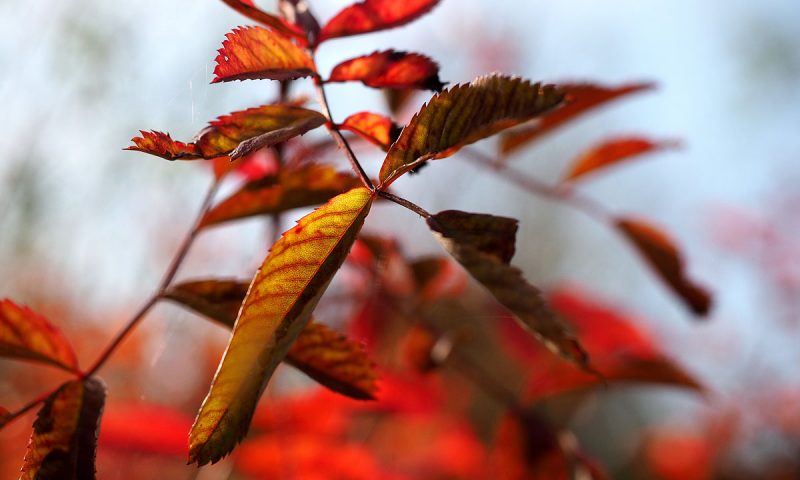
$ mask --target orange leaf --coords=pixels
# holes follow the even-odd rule
[[[470,144],[540,115],[560,104],[563,96],[555,87],[532,84],[520,78],[496,75],[479,78],[469,84],[455,86],[436,95],[417,113],[403,130],[397,141],[392,145],[380,170],[381,188],[385,188],[401,175],[428,160],[448,157],[464,146]]]
[[[711,307],[711,296],[705,289],[697,285],[686,277],[682,255],[678,250],[673,241],[663,232],[657,228],[641,220],[636,220],[625,218],[618,218],[615,225],[637,249],[657,274],[685,303],[695,314],[702,316],[707,315]]]
[[[201,226],[205,227],[251,216],[279,213],[289,210],[321,204],[343,192],[360,185],[360,181],[349,173],[338,172],[330,166],[311,164],[292,169],[286,168],[279,171],[277,175],[254,181],[249,183],[211,209],[201,221]]]
[[[76,356],[70,344],[60,331],[47,320],[27,307],[17,305],[7,298],[0,302],[0,356],[27,359],[54,365],[69,371],[78,371],[78,365]]]
[[[287,356],[288,363],[299,369],[321,384],[332,390],[355,399],[373,399],[377,388],[375,366],[366,353],[362,345],[353,341],[322,324],[312,322],[308,324],[298,337]]]
[[[20,480],[43,480],[84,479],[91,480],[95,478],[95,456],[98,430],[106,393],[105,385],[98,379],[91,378],[81,381],[71,381],[64,384],[46,400],[39,412],[33,426],[33,431],[23,465]]]
[[[140,131],[142,137],[134,137],[132,140],[134,146],[128,147],[124,150],[138,151],[158,156],[170,160],[178,160],[183,159],[190,160],[203,157],[198,151],[194,143],[185,143],[172,140],[169,134],[157,131]]]
[[[163,406],[151,404],[109,404],[104,413],[99,439],[100,447],[118,452],[136,454],[141,453],[170,456],[185,458],[187,451],[186,439],[193,420],[182,412]]]
[[[536,140],[542,135],[566,123],[575,119],[584,113],[618,98],[629,94],[652,89],[655,85],[648,83],[640,83],[611,87],[589,84],[559,84],[559,87],[566,96],[566,101],[563,107],[544,116],[531,127],[504,134],[501,140],[501,150],[502,154],[508,154]]]
[[[292,344],[309,321],[313,310],[333,276],[344,261],[364,221],[375,195],[365,188],[356,188],[332,199],[326,204],[303,218],[277,241],[254,278],[239,314],[228,346],[190,434],[190,461],[200,465],[217,461],[230,452],[246,434],[257,402],[279,362],[285,357]]]
[[[670,140],[666,141],[655,142],[639,137],[622,137],[608,140],[594,146],[580,155],[565,175],[562,181],[573,181],[585,175],[608,167],[643,154],[665,149],[675,148],[679,147],[679,142]]]
[[[320,36],[320,42],[328,39],[354,35],[388,29],[401,26],[414,20],[434,8],[441,0],[407,0],[403,1],[389,0],[364,0],[342,10],[323,27]]]
[[[305,36],[301,30],[296,26],[280,18],[266,12],[256,7],[252,0],[221,0],[239,13],[249,18],[272,28],[277,31],[289,36],[294,37],[299,43],[305,43]]]
[[[413,88],[440,91],[444,86],[438,76],[439,68],[438,64],[428,57],[420,54],[385,50],[351,59],[339,64],[334,68],[328,81],[333,82],[360,81],[366,85],[375,88],[389,88],[398,89]]]
[[[217,64],[214,71],[215,77],[211,83],[250,79],[290,80],[314,75],[314,67],[311,58],[299,47],[286,37],[276,31],[261,27],[240,27],[227,34],[219,53],[215,60]]]
[[[401,128],[394,123],[390,118],[370,112],[359,112],[346,118],[339,128],[353,132],[361,137],[387,151],[392,143],[396,140],[400,133]]]

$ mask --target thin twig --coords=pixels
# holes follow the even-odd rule
[[[377,194],[414,212],[426,219],[430,219],[432,215],[421,207],[410,201],[403,198],[382,190],[379,190]]]
[[[41,395],[19,409],[13,412],[11,412],[0,418],[0,428],[4,427],[16,419],[20,417],[35,407],[49,398],[57,389],[56,388]]]

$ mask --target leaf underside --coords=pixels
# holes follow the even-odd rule
[[[321,30],[320,41],[340,37],[355,35],[398,27],[408,23],[430,11],[438,4],[441,0],[365,0],[345,8],[330,20]]]
[[[253,20],[270,27],[288,36],[294,37],[298,41],[302,43],[305,37],[299,28],[280,18],[270,14],[256,7],[251,0],[221,0],[239,13]]]

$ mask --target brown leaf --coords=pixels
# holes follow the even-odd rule
[[[438,76],[439,68],[438,64],[428,57],[421,54],[386,50],[348,60],[337,65],[333,70],[328,81],[333,82],[359,81],[368,86],[375,88],[384,88],[403,89],[412,88],[439,91],[444,87]]]
[[[387,151],[392,143],[397,139],[402,128],[398,126],[388,117],[370,112],[360,112],[347,117],[339,127],[340,129],[350,131],[358,135],[368,141]]]
[[[671,238],[657,228],[643,221],[626,218],[620,218],[616,220],[616,225],[625,236],[638,250],[657,274],[685,303],[696,315],[705,316],[711,308],[711,296],[704,288],[699,286],[686,277],[682,255],[678,250]]]
[[[402,1],[390,0],[364,0],[342,10],[323,27],[319,42],[333,38],[355,35],[398,27],[410,22],[434,8],[441,0],[406,0]]]
[[[85,479],[90,480],[95,478],[95,460],[98,431],[106,393],[105,385],[95,377],[80,381],[71,381],[64,384],[51,396],[45,402],[38,414],[25,458],[20,480],[46,480]]]
[[[256,7],[252,0],[221,0],[226,4],[241,14],[253,20],[270,27],[283,34],[294,38],[299,42],[303,43],[305,40],[305,36],[301,30],[296,26],[278,17],[268,13]]]
[[[234,280],[218,279],[208,279],[187,282],[172,286],[164,293],[164,298],[177,302],[232,329],[239,310],[249,287],[248,283]]]
[[[212,208],[202,219],[200,226],[205,227],[251,216],[280,213],[288,210],[316,205],[326,202],[335,196],[360,185],[360,181],[351,174],[337,171],[330,166],[309,164],[296,168],[283,168],[277,175],[248,183],[238,191]]]
[[[72,372],[78,371],[78,365],[76,356],[70,344],[60,331],[46,319],[27,307],[17,305],[7,298],[0,302],[0,356],[18,358],[51,364]]]
[[[580,155],[573,163],[564,176],[563,182],[572,182],[586,175],[609,167],[637,156],[661,150],[679,147],[679,142],[671,140],[657,142],[641,137],[623,137],[607,140],[594,146]]]
[[[217,64],[214,71],[215,77],[211,83],[250,79],[290,80],[314,75],[314,65],[308,54],[289,39],[276,31],[260,27],[240,27],[227,34],[219,53],[215,60]]]
[[[397,141],[392,145],[380,170],[381,188],[385,188],[405,172],[413,169],[425,161],[450,156],[462,147],[492,135],[502,130],[536,117],[559,105],[563,96],[555,87],[532,84],[520,78],[496,75],[479,78],[469,84],[455,86],[436,95],[417,113],[403,130]]]
[[[559,87],[566,97],[565,104],[560,108],[551,112],[539,119],[530,127],[506,133],[501,138],[500,150],[504,154],[509,154],[533,142],[543,135],[568,122],[577,118],[582,114],[616,99],[630,94],[653,89],[654,85],[650,83],[638,83],[613,87],[589,84],[579,84],[559,84]]]

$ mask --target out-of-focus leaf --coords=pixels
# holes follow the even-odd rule
[[[700,316],[708,315],[712,302],[711,296],[708,291],[691,281],[686,275],[682,255],[671,238],[664,232],[640,219],[618,218],[615,225],[637,249],[657,274],[683,301],[694,313]]]
[[[211,83],[250,79],[290,80],[314,75],[313,62],[307,53],[286,37],[276,31],[261,27],[240,27],[227,34],[216,60],[215,77]]]
[[[10,357],[26,359],[51,364],[69,371],[77,371],[78,365],[76,356],[70,344],[60,331],[46,319],[27,307],[17,305],[7,298],[0,302],[0,357]]]
[[[322,324],[312,322],[305,327],[292,346],[286,359],[289,363],[302,371],[321,384],[332,390],[357,399],[373,399],[377,388],[375,366],[366,353],[362,345],[333,330]]]
[[[64,384],[51,396],[45,402],[34,423],[32,434],[22,469],[21,480],[95,479],[95,460],[98,430],[106,393],[104,384],[96,378],[89,378],[82,381],[71,381]]]
[[[584,113],[620,97],[634,93],[654,89],[654,84],[648,83],[637,83],[613,87],[590,84],[577,84],[559,84],[559,87],[566,97],[566,101],[563,107],[553,111],[539,119],[530,127],[517,131],[513,131],[503,134],[500,144],[500,149],[503,154],[509,154],[533,142],[541,136],[570,121],[575,119]]]
[[[252,0],[222,0],[222,1],[241,14],[255,21],[270,27],[286,35],[293,37],[301,43],[305,41],[305,37],[302,31],[294,25],[278,17],[268,13],[256,7]]]
[[[578,339],[586,349],[592,361],[592,367],[602,375],[605,382],[614,383],[637,382],[668,385],[702,391],[703,387],[695,378],[665,355],[653,336],[636,324],[636,320],[574,290],[560,289],[549,295],[550,306],[573,328]],[[522,336],[514,323],[506,322],[501,330],[508,350],[525,365],[537,365],[530,370],[526,383],[526,399],[533,401],[571,391],[599,386],[603,381],[596,376],[591,375],[555,358],[537,344]]]
[[[281,12],[288,22],[301,28],[309,42],[312,46],[316,44],[321,28],[316,18],[312,13],[306,0],[279,0],[278,5]]]
[[[277,175],[248,183],[238,191],[212,208],[202,219],[201,226],[205,227],[233,220],[259,215],[280,213],[288,210],[321,204],[341,193],[360,185],[360,181],[351,174],[337,171],[330,166],[310,164],[296,168],[280,170]]]
[[[131,140],[135,145],[128,147],[124,150],[138,151],[158,156],[168,160],[190,160],[202,158],[202,156],[194,143],[185,143],[173,140],[168,133],[156,131],[145,131],[141,130],[141,137],[135,137]]]
[[[234,325],[237,315],[249,287],[248,283],[233,280],[219,279],[209,279],[186,282],[170,287],[164,295],[165,298],[175,301],[230,328]]]
[[[447,297],[456,297],[462,293],[466,284],[466,277],[458,266],[448,258],[442,257],[428,257],[411,262],[411,267],[417,287],[417,292],[420,299],[424,301],[432,301]]]
[[[388,29],[401,26],[414,20],[434,8],[441,0],[407,0],[403,1],[389,0],[364,0],[345,8],[330,20],[321,30],[320,41],[334,38],[354,35]]]
[[[247,432],[257,402],[276,366],[286,355],[292,344],[310,319],[311,313],[333,276],[344,261],[362,225],[375,195],[366,188],[356,188],[332,199],[326,204],[303,218],[277,241],[254,278],[235,325],[230,342],[216,374],[210,390],[199,412],[190,436],[190,461],[200,465],[217,461],[230,452]]]
[[[427,160],[444,158],[453,154],[462,147],[492,135],[500,131],[541,115],[560,104],[563,96],[555,86],[532,84],[520,78],[497,75],[490,75],[476,79],[471,84],[457,85],[434,96],[412,119],[390,149],[380,171],[381,188],[385,188],[401,175]]]
[[[333,82],[360,81],[366,85],[375,88],[412,88],[439,91],[444,87],[438,76],[439,68],[438,64],[428,57],[420,54],[388,50],[374,52],[368,55],[357,57],[338,64],[333,70],[328,81]]]
[[[552,312],[543,299],[539,290],[524,279],[520,270],[508,264],[513,255],[517,221],[509,218],[455,211],[445,211],[428,218],[428,225],[448,252],[505,307],[511,311],[524,327],[549,348],[582,366],[586,366],[588,360],[585,352],[577,340],[570,334],[565,326]]]
[[[419,92],[415,90],[407,89],[383,89],[384,97],[390,112],[397,118],[397,115],[401,114],[412,98],[416,96]]]
[[[174,142],[168,135],[157,132],[142,132],[143,137],[136,137],[132,139],[135,145],[125,149],[140,151],[159,156],[168,160],[200,158],[211,159],[224,156],[236,159],[262,148],[268,147],[305,133],[324,124],[327,119],[319,112],[288,104],[275,104],[256,107],[222,116],[210,122],[208,127],[202,130],[191,143]],[[188,156],[187,152],[191,152],[192,156]]]
[[[102,449],[131,454],[148,454],[184,458],[188,451],[186,439],[192,424],[192,419],[182,412],[168,407],[152,404],[109,404],[105,410],[98,443]]]
[[[361,137],[387,151],[392,143],[397,139],[402,128],[398,126],[388,117],[370,112],[359,112],[346,118],[339,128],[353,132]]]
[[[562,181],[567,182],[572,182],[586,175],[609,167],[643,154],[665,149],[678,148],[679,142],[671,140],[657,142],[641,137],[624,137],[607,140],[592,147],[578,156],[566,173]]]

